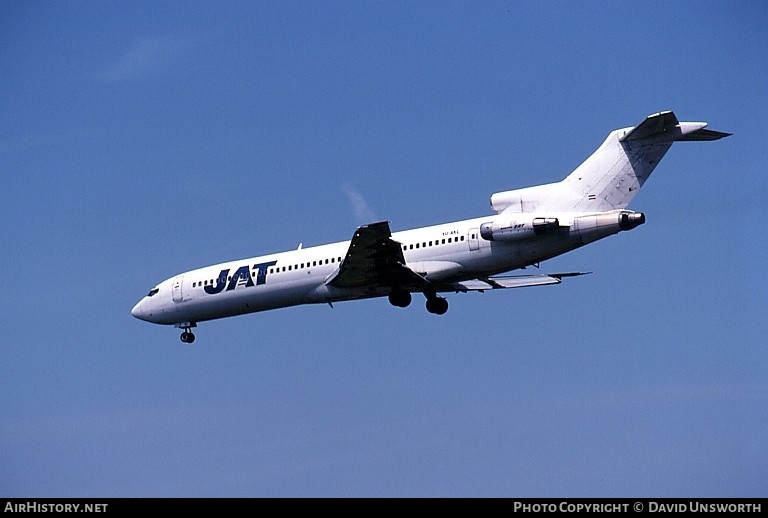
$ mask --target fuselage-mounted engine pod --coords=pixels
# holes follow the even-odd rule
[[[645,217],[644,213],[635,212],[631,213],[625,213],[621,214],[619,222],[619,227],[621,231],[631,230],[645,223]]]
[[[537,217],[530,219],[521,219],[525,216],[520,215],[517,219],[503,218],[498,218],[494,221],[485,223],[480,226],[480,233],[482,238],[489,241],[512,241],[528,239],[540,236],[553,231],[559,228],[559,222],[558,218],[550,217]]]
[[[631,230],[645,223],[645,215],[642,213],[623,210],[619,210],[591,215],[587,215],[574,218],[573,224],[571,228],[571,235],[578,238],[584,244],[615,234],[622,231]]]

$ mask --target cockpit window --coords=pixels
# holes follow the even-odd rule
[[[159,292],[159,288],[155,287],[156,288],[151,289],[148,294],[148,295],[146,296],[151,297],[158,293]]]

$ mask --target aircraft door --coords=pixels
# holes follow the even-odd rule
[[[479,234],[479,228],[473,228],[469,230],[468,235],[469,251],[479,250],[479,244],[478,240]]]
[[[182,290],[183,286],[183,276],[178,276],[173,280],[172,287],[172,296],[174,302],[181,302],[183,298],[183,294]]]

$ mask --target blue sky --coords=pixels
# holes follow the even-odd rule
[[[767,196],[764,144],[768,129],[768,9],[764,2],[220,2],[5,2],[0,3],[0,162],[4,194],[0,209],[4,295],[0,300],[0,496],[766,496],[768,413],[765,231],[760,221]],[[648,114],[667,109],[735,135],[715,143],[676,143],[631,207],[647,213],[646,225],[542,264],[543,271],[594,271],[559,286],[450,297],[451,309],[443,318],[428,314],[418,300],[407,310],[391,307],[385,299],[288,309],[205,323],[192,347],[179,342],[177,330],[133,320],[129,310],[155,283],[184,270],[237,258],[348,239],[358,224],[385,219],[397,230],[489,214],[488,198],[493,192],[560,180],[587,157],[612,129],[638,124]]]

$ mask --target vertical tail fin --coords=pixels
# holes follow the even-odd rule
[[[492,207],[499,212],[503,211],[516,212],[550,211],[599,212],[626,208],[671,146],[674,141],[686,141],[717,140],[731,134],[704,129],[708,123],[700,122],[679,122],[672,110],[648,116],[639,126],[614,130],[595,152],[562,181],[558,183],[494,194],[491,199]]]

